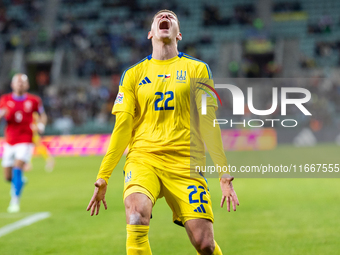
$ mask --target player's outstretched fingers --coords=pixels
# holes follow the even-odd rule
[[[233,196],[237,205],[239,206],[240,204],[236,193],[234,190]]]
[[[98,215],[100,209],[101,201],[99,201],[97,202],[96,211],[96,215]]]
[[[228,196],[227,199],[227,209],[229,213],[230,211],[230,204],[231,200],[230,202],[230,196]]]
[[[226,199],[226,196],[222,195],[221,203],[220,204],[221,208],[223,208],[224,203]]]
[[[103,202],[105,210],[107,210],[107,204],[105,199],[104,197]]]
[[[97,202],[94,202],[93,206],[92,204],[91,212],[91,216],[93,216],[95,211],[96,205]]]
[[[232,201],[233,210],[236,211],[236,201],[234,196],[231,197]]]
[[[88,206],[86,210],[89,211],[91,208],[94,202],[94,201],[93,197],[90,201]]]

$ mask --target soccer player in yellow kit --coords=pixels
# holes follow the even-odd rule
[[[198,163],[205,155],[203,139],[215,164],[226,166],[227,164],[223,149],[220,128],[212,125],[217,105],[213,97],[207,97],[207,116],[199,115],[201,90],[194,96],[195,100],[190,100],[193,86],[190,81],[196,78],[206,80],[212,86],[212,75],[208,65],[183,53],[179,53],[177,49],[177,42],[182,39],[176,14],[168,10],[161,10],[154,16],[148,37],[152,42],[153,50],[152,54],[126,70],[122,75],[119,86],[119,91],[112,112],[116,117],[116,122],[108,150],[102,162],[97,178],[94,194],[87,208],[93,214],[98,214],[102,201],[106,210],[107,208],[105,197],[108,179],[119,161],[126,147],[129,146],[125,167],[124,203],[126,208],[127,238],[126,247],[128,255],[143,254],[151,254],[148,238],[149,225],[152,209],[157,199],[164,196],[173,213],[173,221],[185,227],[191,242],[199,254],[222,254],[221,249],[214,240],[213,229],[213,215],[211,205],[210,195],[205,178],[198,176],[192,175],[191,167],[195,159]],[[226,200],[229,212],[231,200],[234,211],[239,203],[231,182],[233,178],[227,173],[220,172],[220,184],[222,191],[221,208]]]

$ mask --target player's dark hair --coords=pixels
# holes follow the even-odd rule
[[[151,26],[154,20],[157,15],[163,12],[167,12],[170,13],[176,17],[179,28],[180,30],[180,24],[179,20],[177,16],[173,11],[165,9],[158,11],[153,17],[152,21],[151,22]]]

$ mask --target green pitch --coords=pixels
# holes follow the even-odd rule
[[[2,181],[0,185],[0,228],[37,212],[51,212],[51,217],[15,231],[0,238],[0,255],[25,254],[125,254],[125,216],[122,198],[123,180],[123,160],[110,178],[107,196],[108,211],[102,207],[99,215],[91,217],[85,209],[93,193],[93,185],[102,157],[76,157],[74,158],[57,158],[55,171],[47,174],[43,169],[44,162],[40,157],[33,160],[33,171],[26,174],[29,182],[25,188],[21,204],[22,212],[11,216],[5,212],[9,202],[9,184]],[[225,254],[241,255],[258,254],[300,254],[340,254],[340,220],[339,213],[340,191],[339,179],[237,179],[234,183],[241,205],[236,212],[227,213],[226,208],[219,208],[220,192],[218,180],[208,179],[215,216],[215,238]],[[340,163],[339,156],[340,147],[333,145],[322,145],[312,148],[298,148],[283,146],[273,151],[227,152],[229,162],[234,165],[270,163],[274,164],[289,163],[295,164],[316,163]],[[154,208],[149,237],[153,253],[157,255],[168,254],[196,254],[187,237],[184,229],[172,223],[172,214],[163,198],[157,202]]]

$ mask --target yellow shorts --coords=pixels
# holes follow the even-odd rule
[[[132,193],[142,193],[148,196],[154,204],[158,198],[165,197],[166,201],[173,212],[173,222],[179,225],[183,226],[185,222],[191,219],[204,218],[214,222],[210,195],[206,179],[204,178],[186,178],[175,174],[152,166],[148,164],[143,163],[127,162],[125,169],[124,199]]]

